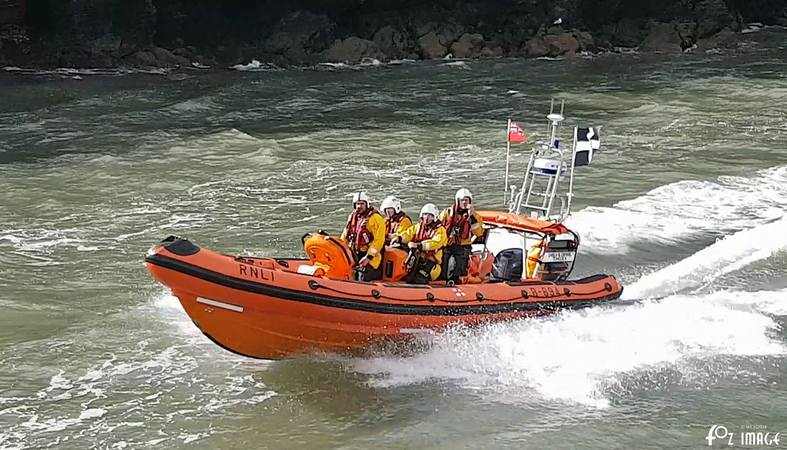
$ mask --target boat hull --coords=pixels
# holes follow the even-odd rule
[[[165,246],[157,246],[146,258],[146,268],[156,280],[170,288],[194,323],[206,336],[225,349],[244,356],[269,359],[280,359],[318,352],[360,354],[426,333],[438,332],[456,324],[472,324],[541,315],[564,309],[576,309],[619,298],[623,288],[613,276],[599,275],[572,282],[547,283],[536,280],[522,282],[447,286],[412,286],[395,284],[354,282],[303,275],[284,269],[299,262],[264,259],[235,258],[198,248],[194,253],[170,250]]]

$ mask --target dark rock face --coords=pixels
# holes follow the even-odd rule
[[[26,0],[0,0],[0,64],[7,64],[7,59],[6,54],[18,53],[20,46],[26,44],[29,38],[24,22],[27,4]]]
[[[26,13],[27,2],[24,0],[0,0],[0,24],[18,24],[23,23]]]
[[[695,34],[696,38],[705,38],[720,32],[722,29],[730,27],[738,28],[740,25],[734,16],[725,6],[726,6],[722,0],[704,0],[696,4],[694,10],[695,21],[697,28]]]
[[[783,0],[727,0],[726,2],[730,10],[740,15],[745,22],[760,22],[766,24],[787,25],[787,1]]]
[[[389,25],[386,25],[379,29],[373,36],[373,40],[381,51],[391,59],[400,59],[406,57],[411,57],[416,56],[410,53],[414,45],[408,34]]]
[[[754,21],[766,24],[787,24],[787,0],[466,0],[462,1],[438,0],[423,2],[412,0],[241,0],[222,2],[214,0],[0,0],[0,62],[31,66],[74,65],[144,65],[174,67],[198,62],[233,64],[256,59],[282,65],[306,65],[328,60],[354,62],[364,59],[442,58],[449,54],[461,58],[505,56],[556,56],[621,47],[639,47],[644,50],[673,52],[716,43],[728,46],[744,23]]]
[[[265,52],[282,58],[288,62],[296,64],[303,64],[314,63],[315,55],[326,50],[333,40],[336,25],[328,16],[321,14],[315,14],[308,11],[297,11],[282,18],[274,28],[272,34],[264,40],[262,46]]]
[[[650,25],[650,29],[647,36],[640,46],[643,51],[650,51],[670,53],[679,53],[683,51],[682,39],[676,26],[671,23],[657,23],[655,22]]]
[[[153,44],[153,38],[156,32],[157,10],[153,4],[152,0],[124,0],[119,3],[114,13],[113,24],[115,29],[115,33],[121,38],[123,44],[129,49],[141,49],[146,48]]]

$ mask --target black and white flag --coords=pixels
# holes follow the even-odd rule
[[[574,166],[580,166],[588,165],[592,162],[593,154],[594,152],[600,150],[600,140],[599,129],[591,127],[589,128],[575,128],[575,133],[576,137],[575,144],[575,157]]]

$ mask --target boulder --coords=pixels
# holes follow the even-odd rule
[[[563,33],[555,36],[549,35],[547,37],[547,41],[549,45],[552,56],[573,55],[579,50],[580,46],[578,41],[574,35],[570,33]]]
[[[451,45],[450,50],[454,57],[459,58],[474,58],[480,56],[481,51],[484,47],[484,39],[482,35],[477,33],[472,34],[468,33],[465,33],[456,41]]]
[[[192,60],[194,55],[196,51],[194,47],[188,46],[190,47],[182,47],[174,49],[172,52],[174,55],[182,57],[187,59]]]
[[[593,37],[590,33],[582,31],[575,31],[573,34],[578,43],[579,51],[597,51],[597,47],[595,41]]]
[[[551,26],[547,28],[546,33],[548,35],[559,35],[564,33],[565,31],[562,26],[557,25],[559,26]]]
[[[166,49],[158,47],[154,47],[152,50],[154,56],[155,56],[158,66],[165,67],[175,67],[179,66],[186,67],[190,67],[191,63],[189,59],[176,55],[170,51]]]
[[[549,47],[543,35],[537,35],[530,39],[525,43],[523,53],[524,51],[525,56],[533,58],[547,56],[549,55],[550,51]]]
[[[552,57],[575,54],[580,48],[578,40],[570,33],[563,33],[558,35],[537,35],[526,42],[525,47],[525,54],[529,57],[537,57],[548,56]]]
[[[386,26],[380,29],[373,35],[373,40],[377,47],[389,57],[391,58],[398,59],[404,57],[409,51],[412,46],[407,35],[391,26]]]
[[[157,61],[156,57],[152,52],[146,51],[139,51],[131,55],[130,59],[133,64],[140,66],[148,66],[152,67],[157,65]]]
[[[682,40],[678,33],[676,26],[670,23],[659,23],[655,22],[650,25],[648,34],[644,41],[640,44],[639,48],[644,51],[649,51],[671,53],[683,52]]]
[[[725,28],[737,28],[737,21],[730,12],[726,3],[722,0],[701,0],[694,6],[694,13],[697,26],[696,29],[696,39],[702,39],[714,35]]]
[[[327,61],[337,62],[356,63],[365,58],[380,59],[384,59],[385,55],[380,51],[375,42],[363,39],[353,36],[342,40],[336,40],[333,45],[323,52],[323,56]]]
[[[516,5],[521,9],[512,14],[507,14],[501,19],[489,24],[483,34],[490,47],[500,46],[505,54],[513,56],[526,55],[526,45],[522,45],[536,35],[540,29],[543,34],[544,24],[540,19],[536,8],[525,7],[521,4]],[[479,30],[485,29],[479,26]]]
[[[432,31],[418,39],[418,46],[421,54],[424,59],[436,59],[444,57],[446,55],[447,51],[446,47],[441,44],[439,38],[436,33]]]
[[[734,48],[738,45],[740,34],[729,29],[725,29],[712,36],[700,39],[698,39],[697,44],[698,50],[703,51],[714,49]]]
[[[449,48],[453,42],[460,38],[459,37],[463,35],[464,31],[464,26],[449,22],[441,25],[436,32],[440,43],[443,47]]]
[[[312,62],[313,55],[321,53],[331,45],[336,25],[324,14],[316,14],[306,11],[296,11],[282,18],[274,28],[273,33],[262,42],[262,48],[265,52],[280,56],[289,63],[300,64]]]
[[[480,51],[479,55],[480,57],[489,58],[498,58],[504,56],[504,49],[500,46],[486,46]]]

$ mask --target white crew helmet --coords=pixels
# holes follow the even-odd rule
[[[385,198],[382,202],[380,206],[381,211],[385,212],[386,209],[390,208],[394,209],[395,213],[401,212],[401,201],[392,195]]]
[[[456,192],[455,196],[455,200],[458,204],[459,203],[461,199],[467,197],[469,198],[471,203],[472,203],[473,199],[472,194],[469,190],[465,188],[461,188]]]
[[[361,191],[353,194],[352,203],[354,207],[357,202],[362,201],[366,202],[367,206],[367,208],[370,204],[369,198],[366,192]]]
[[[432,203],[426,203],[422,208],[420,213],[420,217],[422,217],[426,214],[431,214],[435,220],[436,219],[438,218],[439,212],[438,208]]]

